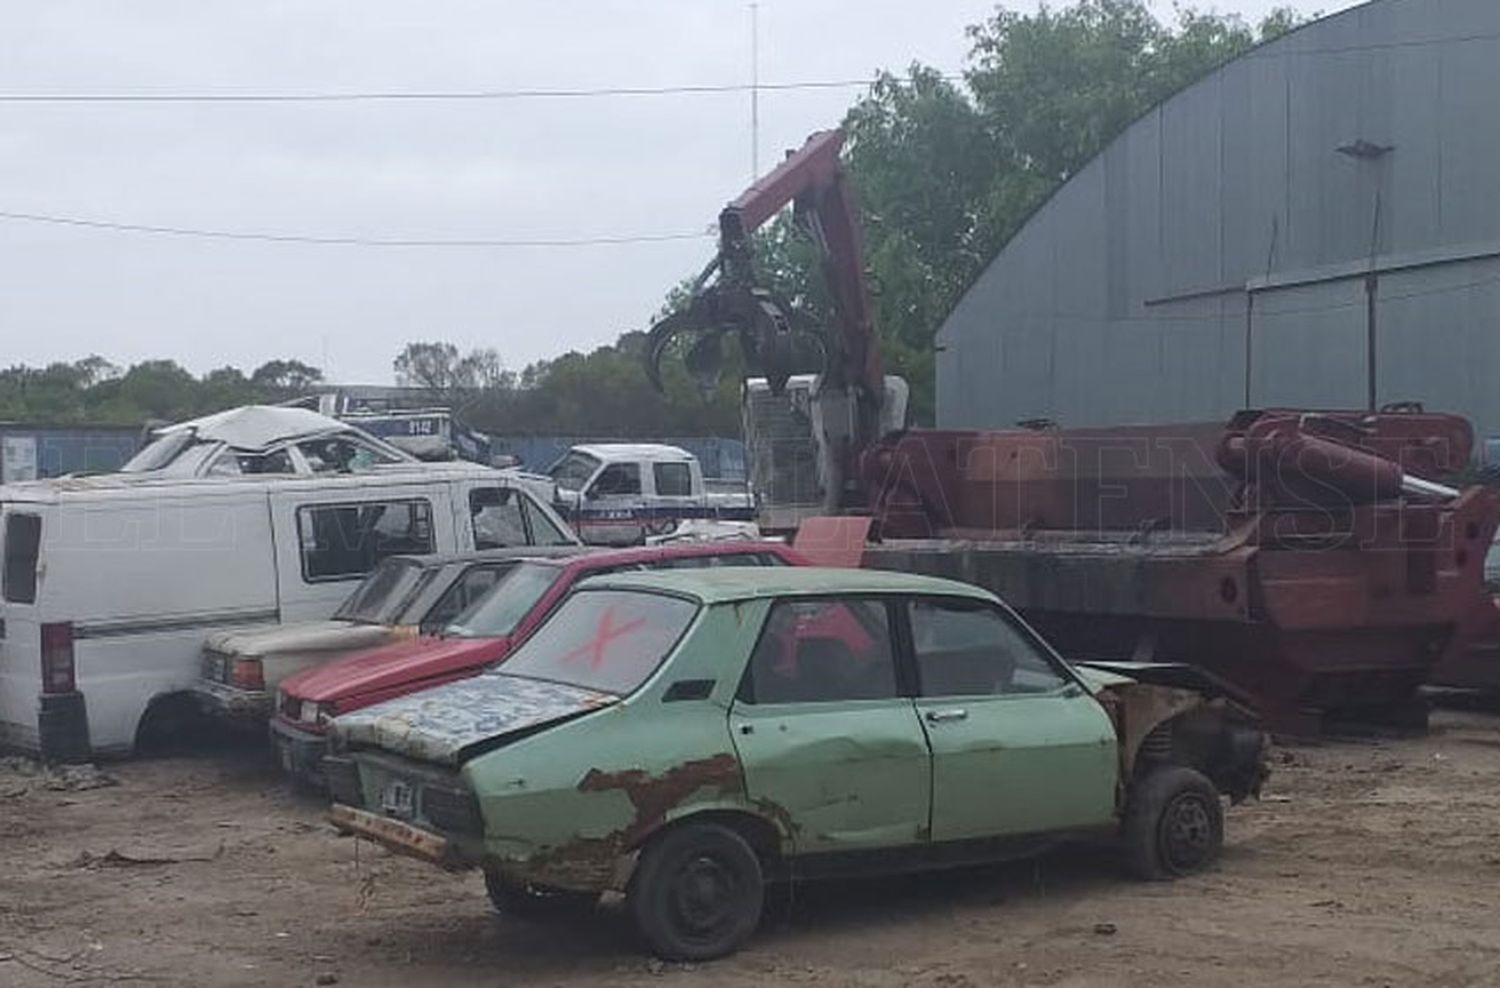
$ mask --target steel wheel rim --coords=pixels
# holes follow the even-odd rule
[[[1210,810],[1201,796],[1193,793],[1183,793],[1176,797],[1164,810],[1159,829],[1160,846],[1164,859],[1174,871],[1189,870],[1203,863],[1212,853],[1214,842],[1214,827]]]
[[[701,854],[685,862],[672,883],[670,898],[673,914],[681,931],[696,941],[711,941],[717,939],[733,928],[737,921],[742,888],[742,883],[733,870],[715,857]]]

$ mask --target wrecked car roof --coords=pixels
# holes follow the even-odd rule
[[[373,746],[421,760],[456,765],[462,761],[471,747],[505,738],[616,703],[619,697],[560,683],[494,673],[489,673],[347,713],[333,721],[333,736],[348,746]]]
[[[345,423],[306,409],[276,406],[248,405],[153,430],[153,435],[159,436],[191,431],[201,440],[221,442],[235,448],[251,451],[265,449],[283,440],[354,431]]]
[[[681,594],[709,603],[788,595],[824,595],[838,593],[906,593],[954,595],[989,601],[998,600],[993,594],[979,587],[937,577],[888,571],[839,568],[800,567],[727,567],[716,569],[696,569],[631,572],[595,577],[581,585],[591,588],[609,587],[625,590],[655,590]]]

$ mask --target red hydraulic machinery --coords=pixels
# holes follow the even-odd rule
[[[697,338],[685,356],[689,370],[703,379],[717,376],[722,335],[737,333],[749,367],[778,391],[791,376],[793,313],[756,285],[748,234],[790,201],[821,252],[835,307],[836,331],[822,333],[824,401],[840,396],[856,411],[839,442],[820,442],[820,471],[841,480],[828,505],[840,514],[803,523],[796,546],[817,561],[942,575],[981,585],[999,593],[1069,657],[1193,663],[1217,673],[1253,697],[1272,726],[1295,733],[1313,732],[1328,718],[1419,721],[1426,711],[1416,692],[1441,656],[1463,655],[1486,670],[1473,643],[1492,630],[1500,641],[1500,615],[1483,589],[1482,562],[1500,521],[1500,501],[1489,488],[1457,486],[1474,450],[1467,421],[1405,405],[1376,412],[1272,409],[1240,412],[1228,422],[1062,430],[1047,423],[1009,430],[908,430],[877,436],[881,376],[878,341],[864,285],[858,228],[834,133],[819,135],[722,213],[720,254],[696,286],[691,305],[652,330],[647,370],[659,382],[659,363],[678,338]]]

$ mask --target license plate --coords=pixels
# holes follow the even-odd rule
[[[381,798],[381,808],[387,815],[409,820],[414,814],[414,794],[411,786],[402,780],[393,780],[382,789]]]

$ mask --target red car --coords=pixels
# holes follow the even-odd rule
[[[425,636],[386,645],[306,670],[281,681],[270,726],[272,741],[283,767],[299,779],[320,783],[328,725],[333,717],[386,700],[475,675],[504,659],[542,623],[561,599],[580,579],[624,570],[739,565],[808,565],[804,558],[785,544],[729,540],[593,552],[573,556],[518,559],[492,589],[461,614],[439,636]]]

